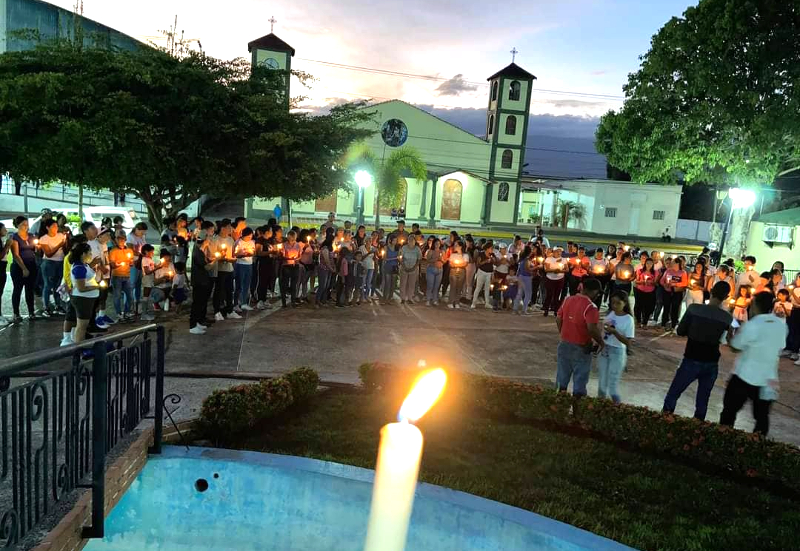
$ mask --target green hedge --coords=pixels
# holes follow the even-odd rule
[[[647,408],[623,404],[618,406],[609,400],[587,397],[576,400],[570,395],[536,385],[528,385],[500,378],[450,372],[445,398],[453,408],[459,406],[481,410],[490,415],[551,423],[564,428],[581,428],[617,442],[623,442],[637,449],[666,454],[695,463],[718,468],[739,475],[779,482],[800,491],[800,450],[790,445],[769,440],[758,435],[708,422],[659,412]],[[418,371],[396,369],[387,364],[372,363],[359,366],[359,374],[365,389],[401,396],[407,393]]]
[[[258,424],[283,412],[292,405],[306,400],[316,392],[319,382],[319,377],[312,369],[301,368],[274,379],[264,380],[257,383],[238,385],[228,389],[215,391],[203,401],[199,421],[200,430],[207,437],[215,441],[225,440],[239,435]]]

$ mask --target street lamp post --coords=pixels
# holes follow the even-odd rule
[[[358,187],[358,202],[357,227],[364,224],[364,212],[365,208],[364,203],[365,203],[364,199],[365,189],[372,184],[372,176],[367,170],[358,170],[355,175],[355,181]]]
[[[725,225],[719,249],[721,263],[724,255],[724,249],[734,209],[745,209],[750,207],[756,200],[756,195],[754,191],[749,189],[735,188],[731,188],[728,193],[730,204],[729,214]]]

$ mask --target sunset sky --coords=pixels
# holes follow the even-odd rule
[[[380,99],[397,98],[434,108],[438,113],[457,108],[452,114],[469,118],[485,110],[488,92],[485,79],[511,61],[510,49],[518,48],[517,63],[538,77],[534,88],[570,92],[574,94],[535,92],[531,110],[533,114],[563,117],[582,135],[589,133],[602,113],[619,105],[627,74],[638,67],[638,56],[646,52],[652,35],[672,16],[679,15],[692,3],[688,0],[529,0],[503,3],[472,0],[407,0],[403,2],[340,0],[309,0],[303,1],[227,0],[223,2],[188,0],[84,0],[84,15],[135,37],[156,36],[159,30],[168,28],[178,14],[178,30],[185,30],[187,37],[200,38],[207,54],[224,58],[247,56],[247,42],[269,33],[271,15],[278,19],[274,32],[297,50],[292,68],[312,73],[318,80],[310,91],[295,87],[292,92],[309,96],[306,106],[318,108],[330,103],[366,97]],[[438,80],[381,75],[326,66],[312,60],[430,76]],[[52,3],[71,10],[75,0],[53,0]]]

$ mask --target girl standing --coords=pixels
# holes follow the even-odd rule
[[[25,216],[17,216],[14,220],[14,225],[18,231],[12,236],[10,249],[13,257],[13,263],[10,271],[13,284],[12,305],[14,316],[11,323],[21,322],[20,305],[23,290],[30,320],[35,320],[34,299],[34,290],[37,278],[36,253],[37,243],[33,236],[28,233],[29,223]]]
[[[693,304],[704,304],[704,290],[706,286],[706,281],[707,277],[706,272],[706,265],[702,262],[698,261],[695,265],[693,270],[689,278],[689,284],[688,291],[686,294],[686,303],[687,307]]]
[[[398,277],[399,269],[399,253],[397,249],[397,238],[391,234],[388,239],[382,270],[383,274],[382,291],[384,304],[389,305],[393,303],[394,295]]]
[[[42,223],[44,234],[39,240],[39,246],[43,255],[41,266],[43,274],[43,283],[42,297],[44,305],[42,316],[47,317],[56,313],[56,309],[61,312],[65,312],[57,291],[62,279],[65,252],[68,252],[67,245],[67,236],[58,232],[58,225],[55,220],[51,219]],[[51,305],[51,294],[53,303]]]
[[[635,276],[632,264],[632,256],[630,252],[624,252],[621,256],[620,260],[617,264],[615,269],[616,281],[616,291],[620,291],[629,296],[632,289],[632,283],[635,278]]]
[[[72,266],[70,273],[72,285],[71,304],[77,318],[73,341],[78,344],[85,339],[86,333],[93,311],[94,303],[100,297],[97,275],[90,265],[94,256],[88,243],[78,243],[73,248],[69,256],[69,261]]]
[[[441,241],[434,237],[429,239],[430,246],[426,253],[427,268],[426,279],[426,297],[428,306],[436,306],[439,302],[439,297],[438,290],[440,286],[443,272],[443,259],[444,255],[441,249]]]
[[[598,397],[602,398],[609,397],[617,404],[621,402],[619,391],[619,383],[627,362],[627,349],[635,335],[634,321],[630,309],[628,295],[619,291],[612,294],[610,301],[610,311],[606,316],[604,323],[605,337],[604,335],[605,346],[598,357],[598,370],[599,376]]]
[[[513,311],[520,315],[530,315],[529,304],[536,301],[533,298],[533,276],[537,269],[535,262],[535,257],[532,256],[530,247],[526,246],[520,254],[517,273],[518,289],[513,305]]]
[[[748,319],[748,310],[751,300],[751,288],[747,286],[741,286],[739,289],[739,293],[734,303],[733,318],[738,321],[740,325],[745,323]]]
[[[464,244],[460,241],[456,241],[453,245],[452,252],[450,256],[450,262],[449,283],[450,287],[449,292],[448,308],[453,309],[461,308],[459,303],[466,279],[466,268],[469,263],[469,255],[463,252],[464,248]]]
[[[326,237],[320,247],[318,273],[318,285],[315,298],[315,307],[318,308],[322,305],[326,305],[328,298],[328,291],[331,278],[336,272],[333,248],[334,248],[334,240],[333,231],[326,233]],[[327,229],[332,230],[332,228]]]
[[[250,311],[254,309],[250,306],[250,293],[253,265],[253,259],[255,255],[256,244],[253,238],[254,231],[250,227],[246,227],[240,232],[240,237],[235,243],[234,248],[236,260],[234,267],[235,290],[235,297],[234,302],[237,303],[237,308],[243,311]]]
[[[142,279],[141,256],[142,248],[146,243],[145,235],[148,229],[147,223],[141,222],[135,225],[128,237],[127,241],[132,250],[133,254],[132,262],[130,268],[130,284],[136,306],[135,313],[141,313],[142,289]]]
[[[635,289],[634,288],[635,304],[634,310],[636,321],[641,329],[646,328],[655,308],[656,296],[657,273],[655,269],[655,265],[652,258],[647,258],[636,272]]]
[[[680,311],[684,296],[685,291],[689,284],[688,274],[684,270],[683,260],[679,257],[673,261],[667,261],[667,268],[662,277],[660,282],[664,290],[664,302],[662,322],[662,326],[667,332],[678,326]]]

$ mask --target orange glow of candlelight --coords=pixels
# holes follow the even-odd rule
[[[222,255],[218,252],[215,252],[214,255],[216,258],[220,258],[221,256]]]
[[[34,246],[38,246],[39,244],[39,239],[37,238],[33,240],[34,244]]]
[[[103,288],[107,287],[107,284],[105,280],[101,280],[99,284],[99,287]]]
[[[173,277],[174,273],[174,272],[170,270],[169,272],[168,270],[168,275],[169,277]]]
[[[130,259],[131,259],[133,255],[131,254],[133,253],[129,252],[127,254],[127,258]]]
[[[399,411],[398,418],[401,422],[416,422],[436,403],[442,394],[446,385],[447,379],[447,375],[443,368],[439,368],[423,372],[417,379],[414,385],[404,401]]]

